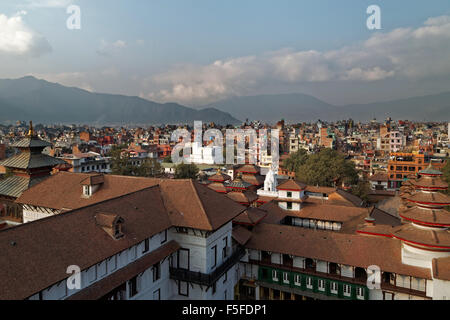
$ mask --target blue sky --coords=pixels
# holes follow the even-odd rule
[[[329,102],[340,104],[382,100],[443,91],[449,83],[450,68],[442,68],[450,54],[449,47],[442,43],[450,39],[447,32],[450,21],[450,0],[419,1],[345,0],[341,1],[323,0],[310,1],[290,0],[106,0],[1,0],[0,5],[0,22],[9,26],[9,31],[26,31],[31,36],[13,48],[0,39],[0,59],[5,62],[0,67],[0,78],[15,78],[30,74],[49,80],[94,91],[135,95],[158,101],[175,101],[189,105],[199,105],[234,96],[267,93],[301,92],[313,94]],[[366,8],[373,3],[381,7],[382,30],[372,31],[366,28]],[[82,30],[68,30],[66,7],[71,4],[77,4],[81,10]],[[416,37],[414,33],[428,27],[424,24],[429,18],[444,17],[430,26],[440,30],[431,37]],[[392,45],[384,41],[392,37],[398,28],[411,30]],[[427,48],[436,52],[440,60],[422,70],[415,70],[411,66],[431,63],[436,58]],[[370,39],[378,43],[375,47],[366,45]],[[411,47],[410,36],[417,42]],[[404,52],[415,51],[414,55]]]

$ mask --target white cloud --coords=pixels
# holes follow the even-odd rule
[[[245,95],[265,85],[288,86],[294,84],[359,81],[370,82],[388,79],[404,79],[411,80],[450,75],[450,16],[429,18],[418,28],[399,28],[386,33],[376,33],[364,42],[339,49],[324,52],[316,51],[295,51],[286,49],[257,56],[249,56],[216,61],[211,64],[202,66],[185,65],[157,75],[143,81],[143,92],[147,88],[146,97],[160,101],[173,101],[190,104],[206,103],[236,95]]]
[[[23,20],[22,16],[26,14],[26,11],[22,11],[14,16],[8,18],[5,14],[0,14],[0,54],[3,54],[17,56],[33,56],[35,57],[51,51],[50,45],[44,37],[28,27]]]
[[[123,40],[118,40],[114,42],[111,43],[103,39],[100,42],[99,48],[96,51],[99,55],[107,57],[111,56],[113,53],[121,49],[123,49],[127,47],[127,43]]]
[[[22,6],[29,8],[65,8],[67,7],[75,1],[73,0],[28,0],[26,4]]]

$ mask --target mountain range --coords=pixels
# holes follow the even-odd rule
[[[29,76],[18,79],[0,79],[0,122],[8,122],[19,120],[31,120],[45,124],[54,123],[79,123],[104,125],[147,124],[172,124],[191,123],[195,120],[220,124],[240,124],[244,119],[257,120],[272,123],[284,118],[288,123],[307,122],[320,120],[333,121],[351,118],[358,121],[367,121],[376,118],[380,120],[390,117],[397,120],[402,119],[417,121],[450,121],[450,92],[385,102],[339,106],[327,103],[310,95],[298,93],[289,94],[247,96],[231,98],[197,108],[188,107],[175,103],[158,103],[132,96],[95,93],[72,87],[68,87]]]
[[[341,106],[333,105],[306,94],[296,94],[265,95],[237,97],[213,103],[202,107],[209,108],[213,107],[231,114],[242,121],[246,119],[273,122],[284,118],[288,123],[307,122],[320,120],[333,121],[351,118],[358,121],[368,121],[374,118],[383,120],[389,117],[396,120],[406,119],[414,121],[450,121],[450,91],[438,94],[416,97],[391,101],[366,104],[357,104]]]
[[[214,122],[220,124],[239,124],[240,122],[229,114],[213,108],[206,108],[199,110],[172,103],[161,104],[137,97],[120,95],[93,93],[75,87],[67,87],[29,76],[18,79],[10,79],[0,80],[0,122],[22,120],[32,120],[38,123],[76,123],[120,125],[129,124],[168,124],[191,123],[195,120],[200,120],[204,122]]]

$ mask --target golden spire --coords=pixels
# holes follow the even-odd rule
[[[28,134],[26,135],[29,137],[34,137],[35,135],[35,133],[33,127],[32,121],[30,121],[30,125]]]

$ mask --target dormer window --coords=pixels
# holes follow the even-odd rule
[[[87,197],[90,197],[91,195],[91,186],[87,185],[83,186],[83,195]]]
[[[116,240],[120,239],[124,236],[123,231],[123,227],[124,219],[119,216],[115,214],[101,213],[100,213],[95,216],[96,224],[100,227],[110,236],[114,239]]]

